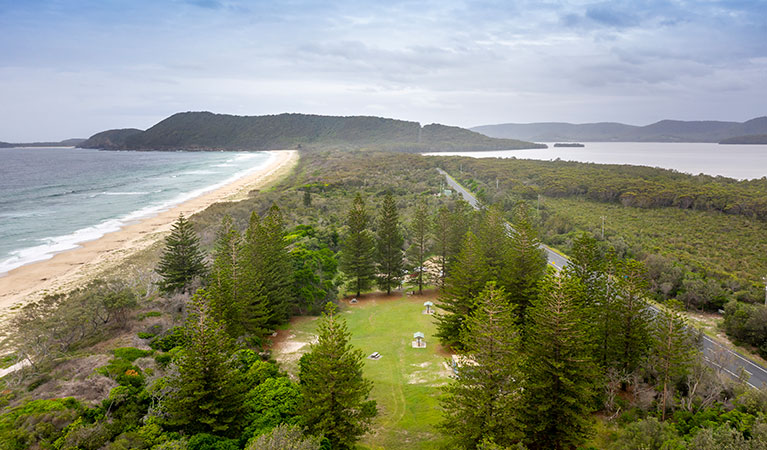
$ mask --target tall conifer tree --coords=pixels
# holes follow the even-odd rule
[[[392,289],[398,286],[402,278],[404,270],[404,254],[403,250],[404,240],[399,221],[399,215],[394,198],[391,193],[387,193],[384,198],[378,223],[377,234],[377,251],[378,283],[380,288],[390,294]]]
[[[204,255],[199,246],[199,238],[194,231],[191,224],[181,213],[178,219],[173,223],[170,235],[165,238],[165,246],[156,272],[163,278],[158,284],[161,293],[168,294],[186,289],[195,278],[204,277],[206,273],[206,266],[204,262]]]
[[[583,288],[578,279],[573,277],[566,268],[560,276],[549,274],[542,280],[540,294],[528,310],[525,351],[527,355],[524,413],[526,442],[530,449],[566,449],[575,448],[585,440],[592,430],[590,415],[593,396],[593,385],[596,373],[590,358],[591,354],[584,325],[584,312],[579,306]]]
[[[418,291],[420,295],[423,291],[425,268],[424,266],[427,258],[429,243],[429,217],[426,203],[420,200],[416,206],[414,215],[410,227],[410,234],[411,244],[407,252],[409,264],[413,269],[413,273],[417,276]]]
[[[688,374],[692,365],[697,347],[694,334],[679,310],[683,309],[683,305],[675,301],[670,301],[665,308],[661,309],[655,316],[653,320],[652,332],[653,344],[651,356],[652,365],[658,375],[658,387],[661,392],[661,399],[659,403],[662,419],[665,420],[669,402],[671,388],[674,383]]]
[[[538,295],[538,284],[546,272],[547,260],[544,252],[540,247],[540,242],[536,231],[529,219],[529,211],[526,204],[520,204],[515,208],[513,229],[510,233],[507,256],[501,277],[500,284],[505,287],[510,296],[510,301],[518,306],[518,314],[524,318],[528,307]]]
[[[476,234],[478,241],[485,258],[492,279],[499,280],[507,265],[511,242],[507,225],[502,212],[496,207],[490,207],[482,213],[477,229]]]
[[[190,305],[190,310],[185,326],[185,343],[177,362],[178,374],[169,380],[169,385],[174,389],[165,401],[164,408],[168,415],[168,425],[191,434],[206,433],[235,437],[241,429],[245,415],[246,388],[233,356],[234,344],[227,334],[223,324],[215,320],[211,313],[207,294],[201,289],[193,298]]]
[[[491,273],[482,248],[478,239],[473,233],[469,232],[466,236],[462,250],[459,254],[450,276],[447,279],[444,287],[440,296],[440,306],[445,312],[437,315],[437,336],[443,344],[462,347],[461,339],[465,321],[475,308],[475,299],[484,288],[487,282],[492,280]]]
[[[210,298],[212,311],[217,320],[223,321],[230,336],[237,338],[246,332],[252,334],[259,335],[266,331],[270,316],[269,306],[259,281],[250,278],[253,274],[247,263],[247,253],[245,243],[229,216],[225,216],[222,221],[214,249],[214,260],[207,289]]]
[[[348,232],[343,242],[340,257],[340,267],[352,280],[357,296],[370,287],[374,278],[375,272],[374,254],[375,250],[375,243],[369,228],[369,220],[364,200],[358,192],[348,213],[347,220]]]
[[[450,256],[448,259],[448,273],[458,257],[462,247],[466,233],[472,229],[477,215],[475,211],[469,203],[460,198],[451,205],[450,219],[451,223],[448,232],[449,238]]]
[[[293,272],[292,261],[285,238],[285,229],[283,217],[278,207],[274,204],[262,219],[254,212],[251,216],[250,223],[246,233],[246,239],[247,277],[250,288],[249,298],[253,309],[265,296],[270,316],[269,324],[273,326],[283,323],[287,320],[294,299],[293,282],[292,278]]]
[[[432,220],[432,234],[440,267],[440,285],[443,286],[447,275],[449,262],[452,256],[452,248],[450,239],[452,219],[451,214],[448,208],[444,206],[437,211]]]
[[[617,364],[624,372],[629,373],[635,371],[646,357],[650,348],[650,312],[644,299],[648,293],[645,266],[636,260],[626,260],[619,263],[616,270],[617,274],[615,286],[618,290],[615,300],[618,331],[615,336],[617,359]]]
[[[513,308],[503,290],[490,281],[477,299],[478,308],[467,319],[463,338],[466,348],[466,361],[459,367],[455,380],[447,385],[442,402],[444,414],[443,430],[462,448],[475,448],[486,438],[499,445],[511,445],[522,438],[520,423],[518,419],[522,390],[522,379],[520,349],[520,335]]]
[[[224,323],[229,334],[235,338],[242,334],[240,319],[242,315],[244,282],[243,275],[243,244],[241,235],[234,225],[230,216],[226,215],[221,222],[213,252],[214,259],[210,273],[210,278],[207,289],[210,297],[211,310],[215,318]]]
[[[371,419],[377,414],[375,401],[368,399],[373,384],[362,376],[364,354],[349,343],[351,337],[344,319],[337,312],[337,307],[329,302],[319,321],[317,329],[318,336],[317,341],[299,361],[299,374],[302,396],[302,419],[312,434],[323,435],[330,440],[333,448],[352,448],[357,439],[368,430]]]

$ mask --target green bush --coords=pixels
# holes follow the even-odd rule
[[[143,350],[132,347],[125,347],[112,350],[116,358],[123,359],[127,361],[132,362],[139,358],[147,356],[151,354],[151,351]]]
[[[148,344],[152,349],[165,352],[169,351],[173,348],[182,345],[184,338],[183,327],[174,327],[166,332],[163,336],[156,337]]]
[[[157,335],[153,333],[144,332],[140,332],[136,335],[141,339],[150,339],[155,337]]]
[[[162,313],[158,311],[150,311],[139,315],[138,320],[141,321],[147,318],[155,317],[159,317],[162,316]]]
[[[159,353],[154,358],[159,367],[165,368],[172,360],[172,355],[167,353]]]
[[[239,450],[239,446],[236,440],[219,437],[204,433],[199,434],[195,435],[189,440],[187,447],[188,450]]]

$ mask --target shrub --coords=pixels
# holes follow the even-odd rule
[[[124,347],[122,348],[113,349],[113,353],[117,359],[118,358],[131,362],[135,361],[136,359],[150,355],[152,353],[151,351],[143,350],[132,347]]]
[[[183,327],[174,327],[166,332],[163,336],[156,337],[148,344],[152,349],[166,352],[178,346],[182,345],[184,338],[184,334]]]
[[[189,450],[240,450],[236,440],[223,438],[205,433],[201,433],[193,436],[189,441],[187,448]]]
[[[167,366],[172,360],[172,355],[167,353],[160,353],[155,356],[155,360],[158,365],[159,366],[163,368],[167,367]]]

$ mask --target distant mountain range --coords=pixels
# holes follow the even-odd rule
[[[71,147],[75,146],[87,140],[80,138],[74,138],[56,142],[42,142],[20,143],[14,143],[0,142],[0,148],[28,147]]]
[[[767,117],[760,117],[742,123],[736,122],[708,121],[687,121],[665,120],[646,126],[637,126],[608,122],[581,124],[559,123],[555,122],[520,124],[509,123],[505,124],[478,126],[470,129],[495,138],[509,138],[541,142],[568,141],[587,141],[595,142],[606,141],[629,142],[719,142],[727,140],[731,143],[767,143],[759,138],[759,135],[767,135]]]
[[[119,129],[100,132],[77,146],[84,148],[93,148],[113,150],[189,150],[193,151],[216,150],[234,151],[245,150],[340,148],[355,150],[381,150],[415,152],[438,151],[466,151],[535,148],[545,148],[545,145],[511,139],[492,138],[466,129],[435,124],[423,126],[416,122],[365,116],[342,117],[298,114],[285,114],[261,116],[239,116],[201,112],[186,112],[175,114],[144,131],[136,129]]]

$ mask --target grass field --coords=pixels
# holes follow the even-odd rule
[[[425,300],[435,300],[435,293],[430,293],[422,296],[410,296],[373,294],[363,295],[358,304],[350,305],[347,299],[341,301],[341,309],[352,335],[352,344],[368,355],[377,351],[383,356],[378,360],[365,359],[365,376],[374,383],[371,397],[377,401],[379,413],[373,424],[372,431],[362,438],[358,448],[371,449],[437,449],[446,447],[444,438],[435,427],[441,416],[438,398],[441,392],[440,387],[448,382],[451,372],[446,363],[449,354],[443,350],[433,336],[436,330],[433,316],[423,314]],[[294,319],[289,328],[279,331],[272,352],[283,368],[293,375],[297,374],[297,362],[301,355],[309,349],[309,343],[313,340],[316,323],[315,317],[302,317]],[[422,331],[428,344],[425,349],[411,348],[413,332]]]

